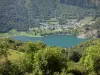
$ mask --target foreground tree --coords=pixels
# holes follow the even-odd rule
[[[99,45],[95,45],[97,46],[93,46],[88,48],[87,49],[82,58],[81,59],[82,64],[85,66],[87,71],[89,71],[90,74],[93,73],[96,75],[100,75],[100,46]]]
[[[7,58],[5,59],[8,60],[8,46],[9,48],[8,43],[7,41],[2,41],[0,44],[0,55],[1,59],[3,57]]]
[[[38,75],[42,75],[40,74],[45,75],[53,75],[54,72],[62,72],[60,71],[64,68],[66,68],[66,59],[65,59],[63,54],[62,53],[61,49],[59,48],[54,47],[56,48],[54,48],[48,47],[43,50],[39,50],[35,55],[34,58],[34,66],[35,70],[34,71],[35,75],[37,74]]]

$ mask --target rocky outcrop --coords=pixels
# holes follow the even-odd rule
[[[98,30],[96,36],[98,38],[100,38],[100,30]]]
[[[86,37],[87,39],[86,34],[81,34],[77,36],[77,38],[86,39]]]
[[[96,30],[93,30],[86,32],[81,33],[76,37],[84,39],[92,37],[99,38],[100,36],[98,30],[94,29]]]

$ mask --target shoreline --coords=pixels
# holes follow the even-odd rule
[[[88,37],[87,38],[85,34],[81,34],[76,37],[82,39],[87,39]]]
[[[42,36],[34,36],[22,35],[13,35],[11,36],[0,36],[0,38],[8,38],[16,36],[22,36],[33,37],[44,37]]]
[[[42,34],[42,36],[39,32],[37,35],[31,33],[23,32],[22,33],[18,32],[13,32],[15,33],[0,33],[0,38],[6,38],[14,36],[21,36],[34,37],[43,37],[53,35],[73,35],[71,34],[62,34],[64,33],[61,34],[56,33],[58,34],[51,33],[47,34]]]
[[[33,38],[36,37],[41,37],[52,36],[52,35],[39,36],[40,35],[35,36],[29,35],[22,35],[18,34],[20,35],[16,35],[6,36],[0,36],[0,38],[8,38],[12,37],[21,36],[33,37]],[[63,34],[54,34],[57,35],[65,35]],[[70,36],[72,35],[70,34],[64,34]]]
[[[9,38],[13,36],[22,36],[35,37],[43,37],[40,35],[34,35],[26,33],[14,33],[16,34],[12,33],[13,34],[7,33],[0,33],[0,38]]]
[[[12,37],[21,36],[34,37],[46,37],[44,36],[39,35],[33,36],[35,35],[28,35],[30,34],[27,35],[23,34],[15,35],[11,34],[13,35],[5,36],[0,36],[0,38],[8,38]],[[83,34],[81,34],[77,36],[75,34],[75,36],[80,39],[87,39],[89,37],[87,37]],[[70,36],[72,35],[70,34],[64,34]],[[55,34],[58,35],[65,35],[63,34]],[[45,36],[49,36],[51,35],[47,35]]]
[[[13,35],[16,36],[22,36],[33,37],[44,37],[42,36],[34,36],[22,35]],[[11,35],[11,37],[12,37],[12,36]]]
[[[2,33],[0,34],[0,38],[8,38],[16,36],[21,36],[34,37],[43,37],[53,35],[67,35],[71,36],[73,34],[57,34],[59,33],[55,34],[47,34],[43,36],[38,33],[37,35],[32,34],[24,32],[22,33],[17,32],[15,33]],[[88,37],[87,38],[85,34],[79,34],[81,35],[76,36],[78,35],[74,35],[78,38],[81,39],[87,39]]]

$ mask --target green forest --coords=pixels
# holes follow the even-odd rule
[[[34,43],[30,41],[25,43],[20,41],[16,41],[12,39],[8,38],[0,38],[0,75],[100,75],[100,39],[96,39],[90,40],[75,46],[71,48],[67,48],[53,47],[47,46],[43,43],[39,41]]]
[[[30,29],[28,28],[34,27],[38,27],[40,22],[43,22],[48,19],[53,18],[61,19],[72,18],[79,18],[79,19],[84,17],[88,15],[96,16],[97,14],[99,17],[100,13],[99,4],[100,4],[99,0],[0,0],[0,32],[7,32],[12,29],[16,29],[18,31],[27,31]]]

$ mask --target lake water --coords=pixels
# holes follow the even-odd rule
[[[24,42],[26,42],[30,41],[30,40],[34,42],[39,41],[39,40],[43,42],[47,45],[52,46],[56,46],[65,47],[63,48],[67,47],[71,47],[80,43],[86,41],[86,39],[80,39],[75,36],[67,35],[50,35],[52,36],[38,37],[33,37],[21,36],[17,36],[11,37],[16,40],[20,40]]]

